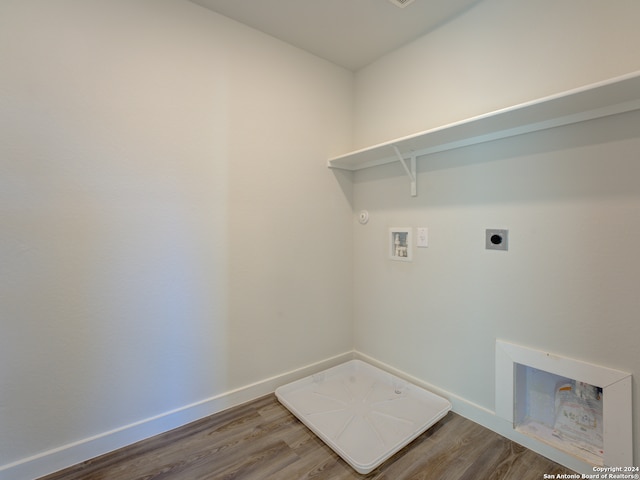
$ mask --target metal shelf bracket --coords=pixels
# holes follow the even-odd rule
[[[411,196],[417,196],[417,186],[416,163],[416,155],[413,153],[409,159],[410,164],[407,166],[407,160],[404,158],[396,145],[392,145],[395,153],[398,159],[402,165],[411,182]]]

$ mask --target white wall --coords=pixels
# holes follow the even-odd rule
[[[363,147],[452,122],[620,75],[637,69],[640,63],[634,47],[638,44],[637,18],[639,6],[637,0],[614,0],[610,2],[595,0],[481,0],[471,9],[430,33],[359,71],[356,77],[356,103],[355,136],[356,147]]]
[[[228,392],[346,352],[352,348],[350,191],[326,167],[326,158],[350,148],[353,74],[183,0],[3,0],[0,4],[0,231],[0,324],[0,478],[26,477],[20,467],[46,456],[33,470],[51,468],[94,455],[110,441],[113,448],[135,439],[126,427],[160,415],[155,429],[175,426],[162,415],[225,396]],[[115,437],[94,448],[92,440]]]
[[[451,394],[482,413],[494,410],[494,341],[499,338],[640,375],[640,358],[637,354],[640,266],[637,246],[640,242],[640,161],[639,112],[609,118],[452,151],[419,160],[418,197],[410,197],[408,180],[399,164],[363,170],[355,175],[354,210],[368,209],[371,219],[365,227],[355,223],[355,349]],[[364,146],[640,69],[640,59],[632,46],[640,45],[640,32],[633,23],[640,16],[639,2],[485,0],[429,35],[377,61],[356,74],[356,144]],[[391,227],[429,227],[430,248],[414,250],[414,263],[387,261],[387,229]],[[484,228],[509,228],[509,252],[484,250]],[[634,385],[634,437],[640,438],[640,390]],[[640,458],[637,441],[634,458]]]

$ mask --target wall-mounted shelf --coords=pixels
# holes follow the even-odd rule
[[[503,138],[640,109],[640,72],[633,73],[488,113],[355,151],[329,159],[328,166],[332,168],[353,171],[394,162],[401,161],[412,183],[412,195],[415,195],[416,167],[410,168],[407,164],[408,159],[414,166],[416,157]]]

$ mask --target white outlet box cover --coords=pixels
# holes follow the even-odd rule
[[[425,227],[420,227],[418,228],[417,229],[417,237],[416,246],[420,248],[427,248],[428,246],[428,229]]]

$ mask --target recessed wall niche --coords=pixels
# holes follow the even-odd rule
[[[631,375],[628,373],[521,346],[498,340],[496,344],[496,415],[511,422],[515,430],[536,440],[575,457],[588,464],[598,466],[626,466],[633,465]]]

